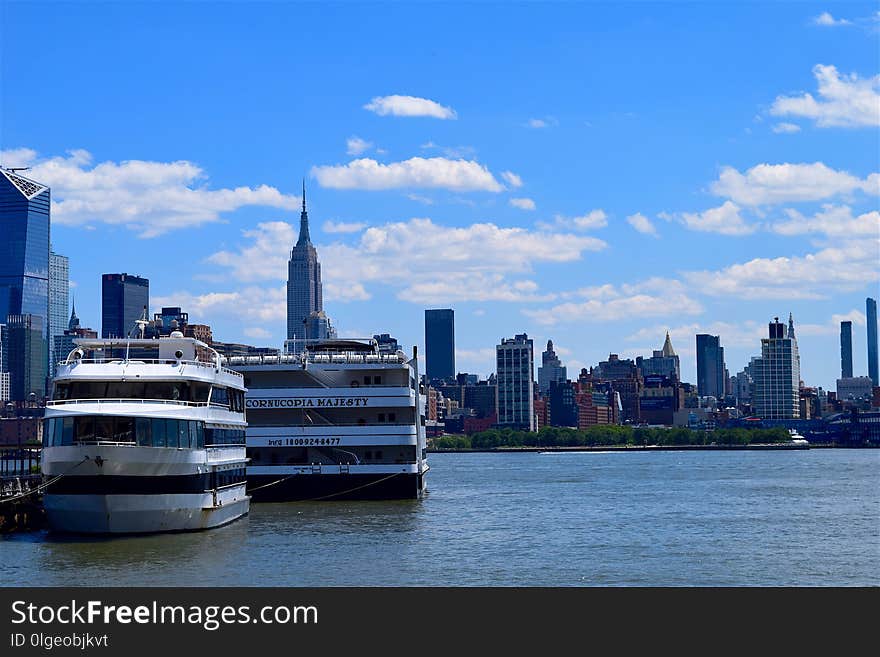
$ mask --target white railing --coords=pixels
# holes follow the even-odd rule
[[[195,407],[207,407],[230,410],[228,404],[222,404],[215,402],[197,402],[181,400],[153,399],[129,398],[85,398],[83,399],[62,399],[46,401],[46,406],[58,406],[68,404],[103,403],[122,403],[145,404],[160,404],[177,405]]]
[[[108,364],[121,365],[172,365],[177,366],[184,365],[197,367],[221,372],[235,377],[239,379],[244,377],[238,372],[223,366],[218,368],[216,363],[197,360],[153,359],[136,359],[96,358],[80,358],[73,360],[65,360],[57,363],[57,367],[67,366],[81,363],[90,364],[100,364],[104,365]]]

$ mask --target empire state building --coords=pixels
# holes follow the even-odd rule
[[[322,296],[321,267],[318,261],[316,250],[310,240],[305,190],[304,182],[299,236],[296,244],[292,249],[288,267],[287,298],[287,340],[320,337],[315,335],[308,335],[307,325],[309,319],[324,318]]]

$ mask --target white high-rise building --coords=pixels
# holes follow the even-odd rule
[[[793,321],[790,317],[788,328],[776,318],[769,325],[769,337],[762,339],[762,357],[754,358],[751,364],[753,383],[752,405],[755,415],[763,419],[800,419],[799,398],[800,376],[800,361],[797,342],[794,332]]]
[[[497,402],[496,406],[498,414],[497,424],[501,426],[536,431],[536,422],[534,404],[534,358],[533,341],[525,334],[519,334],[511,339],[503,339],[496,349]]]

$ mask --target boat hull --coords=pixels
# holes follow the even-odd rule
[[[48,494],[44,496],[44,505],[50,530],[56,532],[86,534],[138,534],[205,530],[227,524],[246,515],[249,511],[250,498],[244,493],[243,486],[237,490],[218,493],[217,504],[212,493],[144,495],[113,494],[109,495],[67,494]]]
[[[356,474],[294,474],[285,478],[278,475],[248,475],[248,491],[254,502],[271,502],[304,501],[419,499],[426,491],[426,472],[420,473],[398,473],[390,475],[386,473]]]

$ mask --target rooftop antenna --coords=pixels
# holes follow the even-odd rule
[[[135,327],[132,327],[127,336],[125,361],[128,362],[129,358],[130,342],[132,332],[138,330],[140,334],[140,339],[144,339],[145,327],[149,322],[147,319],[147,307],[145,304],[141,318],[135,321]]]

